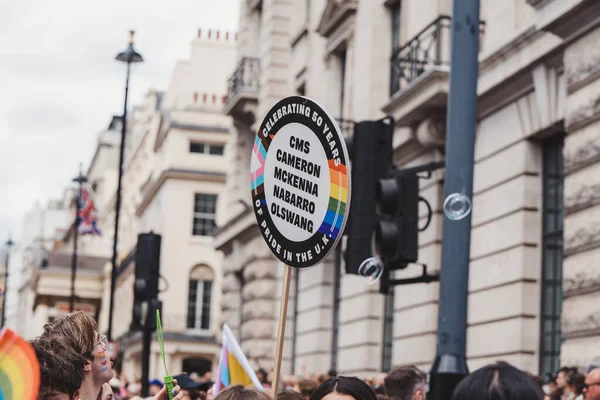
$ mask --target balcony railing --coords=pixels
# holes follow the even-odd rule
[[[406,86],[426,71],[439,66],[450,66],[450,50],[449,52],[451,19],[449,16],[440,16],[410,40],[393,51],[391,62],[391,67],[390,96]]]
[[[255,58],[244,57],[240,62],[231,76],[228,81],[228,93],[227,102],[230,103],[238,93],[243,92],[258,93],[260,76],[259,59]]]

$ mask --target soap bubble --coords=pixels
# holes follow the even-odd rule
[[[472,208],[471,201],[467,195],[460,193],[453,193],[446,198],[443,205],[443,209],[444,213],[448,219],[455,221],[460,220],[464,218],[470,214]]]
[[[359,267],[358,272],[359,275],[367,279],[367,283],[370,285],[375,283],[379,281],[382,275],[384,268],[382,261],[376,257],[370,257],[363,261]]]

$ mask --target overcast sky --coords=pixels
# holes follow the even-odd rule
[[[11,231],[15,241],[19,239],[24,214],[39,200],[43,205],[50,198],[58,197],[77,173],[80,161],[87,166],[93,153],[98,132],[107,127],[112,115],[121,114],[124,94],[125,65],[114,60],[115,55],[126,48],[129,29],[136,29],[135,46],[145,59],[145,63],[134,65],[130,85],[129,106],[140,102],[143,93],[151,87],[161,90],[166,88],[175,62],[189,57],[189,45],[199,28],[208,29],[237,30],[239,0],[105,0],[97,2],[84,0],[26,0],[22,1],[0,1],[0,243],[4,243]]]

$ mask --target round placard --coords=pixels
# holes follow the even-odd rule
[[[350,204],[351,181],[348,155],[344,139],[336,122],[328,112],[311,99],[299,96],[292,96],[279,101],[267,114],[256,135],[251,158],[251,189],[252,201],[259,228],[270,249],[279,260],[292,267],[302,268],[311,266],[323,260],[341,238],[347,219]]]

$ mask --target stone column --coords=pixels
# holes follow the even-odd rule
[[[332,326],[333,318],[332,314],[334,265],[331,255],[323,262],[313,267],[300,270],[299,278],[296,337],[296,350],[295,373],[300,374],[304,365],[309,373],[326,373],[331,363]]]
[[[293,9],[290,0],[263,0],[260,28],[260,46],[259,57],[261,61],[261,72],[259,102],[257,117],[259,123],[267,112],[276,102],[293,93],[293,82],[291,71],[289,66],[291,61],[291,50],[290,46]]]
[[[600,252],[600,151],[600,52],[597,44],[600,39],[600,26],[571,42],[565,50],[563,62],[566,76],[567,96],[566,136],[564,146],[565,187],[564,191],[565,207],[563,280],[564,296],[562,311],[562,335],[565,340],[562,345],[561,354],[561,364],[585,367],[592,363],[600,363],[600,352],[596,346],[600,333],[600,267],[598,260]]]

